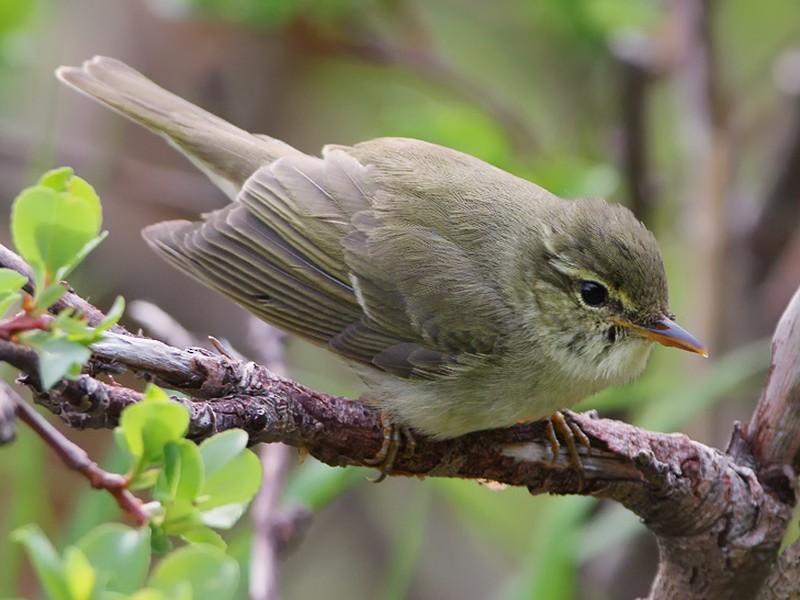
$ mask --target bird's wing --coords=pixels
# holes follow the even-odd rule
[[[266,321],[356,361],[369,364],[402,377],[437,377],[448,371],[456,357],[493,352],[498,342],[500,312],[505,308],[496,289],[489,283],[472,246],[449,234],[453,223],[426,225],[425,205],[449,200],[411,184],[386,187],[380,168],[370,164],[368,156],[348,148],[327,146],[321,159],[299,154],[284,157],[256,171],[245,183],[236,202],[196,222],[165,222],[146,228],[145,239],[179,268],[217,289]],[[430,207],[426,210],[447,211],[447,207]],[[419,210],[408,210],[414,202]]]
[[[515,201],[519,193],[497,194],[519,185],[519,180],[462,153],[414,140],[392,139],[375,140],[353,147],[326,147],[321,158],[312,158],[271,137],[248,133],[165,90],[125,64],[110,58],[96,57],[78,67],[61,67],[57,72],[59,79],[165,137],[235,200],[230,206],[209,214],[198,222],[166,222],[145,229],[145,239],[178,267],[220,291],[270,323],[357,360],[403,376],[438,376],[456,357],[495,350],[505,305],[493,285],[495,266],[486,257],[505,258],[502,246],[486,253],[483,245],[503,238],[494,203]]]

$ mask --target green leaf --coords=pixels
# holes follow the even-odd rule
[[[154,497],[162,502],[166,502],[178,498],[193,502],[202,488],[204,477],[203,466],[200,451],[195,444],[185,439],[181,439],[166,445],[164,455],[164,467],[160,474],[158,483],[154,492]]]
[[[83,246],[97,235],[93,225],[93,212],[81,202],[42,186],[35,186],[25,190],[16,198],[12,211],[12,230],[15,244],[21,255],[30,263],[43,266],[48,274],[54,275],[59,268],[70,263]]]
[[[80,342],[87,346],[96,338],[95,333],[93,328],[88,325],[87,319],[76,311],[72,310],[64,310],[57,315],[53,324],[53,330],[63,334],[71,341]]]
[[[72,176],[67,183],[69,193],[74,197],[82,199],[86,205],[92,209],[94,214],[95,229],[99,232],[102,222],[102,208],[100,200],[93,187],[85,180],[76,176]]]
[[[14,531],[12,535],[13,539],[24,546],[42,587],[50,600],[72,600],[62,562],[49,540],[36,525],[28,525]]]
[[[165,512],[161,524],[166,535],[180,535],[201,525],[202,522],[200,510],[196,507],[192,501],[179,498],[178,497],[164,506]]]
[[[236,504],[230,503],[203,510],[200,515],[201,521],[204,525],[218,529],[228,529],[232,528],[244,513],[248,505],[248,501]]]
[[[80,248],[73,258],[68,263],[57,269],[53,277],[56,280],[60,280],[66,278],[72,270],[80,264],[86,257],[90,253],[107,237],[108,232],[103,232],[90,240]]]
[[[145,389],[143,397],[143,401],[148,402],[154,401],[170,403],[172,402],[166,392],[158,386],[153,384],[148,384]]]
[[[73,169],[69,167],[57,167],[43,174],[38,183],[43,186],[57,192],[67,192],[69,179],[74,175]]]
[[[205,483],[204,468],[200,451],[196,444],[186,439],[183,439],[176,443],[180,452],[180,472],[175,491],[175,497],[184,499],[194,501]]]
[[[172,545],[163,528],[152,520],[150,521],[151,537],[151,548],[154,553],[165,554],[172,549]]]
[[[171,401],[158,387],[149,385],[142,401],[126,408],[121,415],[120,422],[127,447],[136,460],[134,472],[138,473],[148,466],[161,461],[165,445],[182,438],[187,430],[189,421],[188,411],[181,405]]]
[[[23,275],[12,269],[6,268],[0,268],[0,292],[14,292],[19,290],[24,286],[28,279]]]
[[[64,377],[73,377],[78,375],[82,366],[90,358],[91,353],[85,345],[60,337],[54,337],[50,332],[36,331],[30,331],[20,334],[20,341],[35,350],[39,357],[39,369],[43,387],[49,389]]]
[[[128,482],[128,489],[133,491],[136,490],[146,489],[155,486],[158,482],[162,470],[159,468],[152,468],[136,473],[135,476]],[[120,439],[124,439],[121,436]]]
[[[75,545],[82,550],[97,572],[107,575],[106,589],[127,594],[133,593],[145,582],[150,562],[150,531],[147,527],[136,529],[117,523],[107,523],[93,529]]]
[[[212,477],[219,470],[235,458],[247,447],[248,438],[247,433],[240,429],[233,429],[215,435],[207,439],[201,443],[200,449],[205,469],[206,478]]]
[[[184,585],[190,585],[193,599],[212,598],[216,600],[228,600],[233,598],[236,591],[239,577],[239,568],[235,560],[216,548],[204,544],[180,548],[163,559],[156,567],[150,581],[150,586],[160,589],[170,597],[177,597]]]
[[[0,317],[5,314],[8,309],[17,301],[21,298],[21,294],[17,292],[27,283],[27,278],[16,271],[6,268],[0,268]]]
[[[70,546],[66,548],[64,555],[64,571],[70,592],[70,596],[71,600],[90,600],[92,596],[97,578],[97,573],[84,553],[78,548],[74,546]]]
[[[54,280],[64,276],[100,241],[99,234],[102,221],[100,202],[90,185],[80,178],[73,176],[71,168],[63,168],[48,172],[41,179],[38,185],[23,190],[15,200],[12,208],[11,219],[12,236],[16,247],[21,255],[35,270],[37,291]]]
[[[72,168],[68,167],[59,167],[51,170],[45,173],[39,180],[39,184],[60,193],[68,193],[72,196],[84,202],[88,208],[92,210],[94,226],[98,232],[102,223],[102,207],[99,198],[91,185],[80,177],[74,176],[74,172]]]
[[[187,582],[176,582],[174,586],[170,589],[169,593],[164,594],[166,596],[171,600],[194,600],[198,597],[193,594],[192,586]],[[162,590],[155,590],[158,592],[163,594]],[[205,597],[201,596],[199,597],[201,600]]]
[[[106,316],[95,328],[96,332],[101,333],[107,330],[117,323],[122,316],[125,309],[125,299],[121,296],[117,296],[112,306],[106,314]]]
[[[240,430],[230,430],[214,436],[203,442],[199,448],[205,465],[205,481],[197,505],[202,512],[202,522],[209,526],[226,529],[232,527],[240,517],[260,487],[263,472],[259,459],[246,446],[248,438],[245,432]]]
[[[63,295],[66,291],[66,285],[60,282],[56,282],[45,287],[42,291],[37,293],[36,301],[39,308],[43,311],[55,304]]]
[[[252,452],[246,449],[211,475],[206,477],[205,483],[202,489],[202,497],[198,502],[198,507],[204,511],[229,504],[247,503],[253,498],[260,488],[263,471],[258,457]]]
[[[182,600],[169,597],[160,590],[149,588],[138,590],[134,595],[122,594],[115,592],[106,592],[100,595],[100,600]],[[190,595],[185,600],[191,600]]]
[[[183,533],[181,536],[185,541],[196,544],[207,544],[224,551],[227,549],[227,544],[217,532],[208,527],[202,526]]]

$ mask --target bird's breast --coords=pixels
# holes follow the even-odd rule
[[[522,421],[536,420],[547,417],[561,409],[569,407],[606,386],[602,382],[566,376],[560,368],[550,364],[540,356],[538,360],[515,360],[497,361],[495,356],[472,360],[472,364],[448,377],[431,381],[404,379],[386,374],[371,373],[367,378],[369,389],[364,399],[382,408],[403,424],[436,438],[451,438],[474,431],[509,426]]]

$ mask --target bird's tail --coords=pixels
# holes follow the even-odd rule
[[[235,197],[245,180],[260,167],[271,163],[282,156],[298,152],[291,146],[268,136],[251,134],[160,87],[137,71],[120,61],[108,57],[96,56],[79,67],[59,67],[55,73],[61,81],[161,135],[185,155],[231,197]]]

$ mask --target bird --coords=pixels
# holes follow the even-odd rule
[[[308,155],[271,136],[250,133],[165,90],[122,61],[97,56],[76,67],[60,67],[55,74],[62,82],[164,137],[229,197],[230,204],[191,220],[158,222],[143,229],[145,242],[175,267],[224,295],[268,323],[341,356],[354,367],[366,385],[361,400],[378,408],[389,423],[439,440],[561,415],[560,411],[609,386],[629,382],[641,374],[656,343],[707,356],[704,345],[676,323],[670,310],[664,262],[654,235],[625,206],[596,198],[562,199],[539,186],[465,153],[416,139],[384,137],[352,145],[325,145],[318,156]]]

